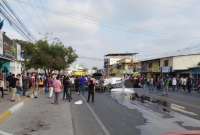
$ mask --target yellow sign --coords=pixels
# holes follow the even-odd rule
[[[85,76],[89,74],[85,71],[75,71],[71,74],[74,76]]]

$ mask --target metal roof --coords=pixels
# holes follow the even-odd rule
[[[130,56],[138,54],[139,53],[113,53],[105,55],[106,56]]]
[[[156,57],[148,58],[140,60],[140,62],[149,61],[162,59],[167,58],[174,57],[187,56],[196,55],[200,55],[200,52],[197,52],[197,53],[183,54],[167,55],[165,56]]]

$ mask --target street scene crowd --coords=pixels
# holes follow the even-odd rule
[[[54,101],[52,104],[58,104],[60,99],[61,93],[63,94],[62,97],[63,101],[67,101],[68,99],[69,103],[72,99],[72,91],[75,91],[79,96],[82,92],[83,96],[85,92],[88,92],[88,103],[90,100],[90,98],[92,98],[92,102],[94,102],[94,97],[96,81],[93,77],[84,76],[78,77],[70,77],[66,75],[62,75],[56,74],[47,75],[35,73],[28,73],[23,75],[19,74],[17,75],[10,73],[5,79],[1,79],[1,88],[0,86],[1,94],[1,98],[4,98],[5,92],[5,91],[8,92],[10,98],[9,99],[11,102],[20,101],[21,97],[39,98],[39,95],[45,95],[49,98],[52,99],[53,97]]]
[[[200,79],[195,79],[191,77],[187,77],[183,76],[179,77],[166,75],[168,76],[164,77],[147,77],[143,76],[137,77],[131,77],[131,80],[133,80],[133,83],[134,87],[141,87],[145,89],[146,90],[152,91],[156,90],[163,91],[164,96],[165,95],[168,95],[168,91],[170,90],[176,92],[186,92],[190,93],[193,91],[200,92]]]

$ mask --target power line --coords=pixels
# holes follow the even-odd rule
[[[12,9],[9,5],[7,1],[6,0],[2,0],[2,2],[0,2],[1,10],[1,12],[0,12],[10,24],[10,25],[14,27],[15,30],[17,30],[17,32],[27,39],[31,41],[34,41],[35,40],[31,33],[30,32],[26,27],[22,21]]]
[[[14,18],[13,17],[7,10],[4,6],[4,4],[3,6],[1,2],[0,4],[1,8],[0,9],[1,12],[0,13],[1,13],[4,18],[5,16],[5,19],[9,22],[11,26],[13,26],[14,29],[20,34],[24,37],[29,40],[33,40],[18,26],[18,25]]]
[[[27,28],[22,21],[18,16],[12,9],[9,5],[7,1],[6,0],[2,0],[4,4],[10,11],[14,16],[18,22],[19,22],[22,27],[27,33],[29,35],[32,37],[33,37]]]

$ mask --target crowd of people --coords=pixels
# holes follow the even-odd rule
[[[4,94],[6,89],[9,93],[11,102],[19,101],[20,100],[22,96],[27,97],[34,98],[38,98],[39,95],[46,95],[49,99],[54,98],[54,104],[58,104],[59,102],[61,93],[63,94],[61,98],[65,101],[67,101],[68,99],[69,103],[72,99],[72,91],[75,91],[78,95],[83,94],[83,96],[86,91],[88,92],[88,103],[90,100],[90,98],[92,98],[92,102],[94,102],[94,98],[95,88],[96,82],[94,78],[85,76],[79,77],[71,77],[63,75],[51,74],[53,75],[47,75],[35,73],[29,73],[21,75],[22,74],[18,74],[16,75],[11,73],[4,79],[0,79],[0,89],[2,96],[0,97],[4,98]]]
[[[137,77],[133,78],[134,82],[134,85],[138,85],[139,87],[143,87],[144,89],[148,89],[150,91],[159,90],[163,90],[164,94],[167,95],[169,90],[174,91],[184,91],[190,93],[194,90],[200,92],[200,79],[195,79],[191,77],[178,77],[174,76],[156,77],[148,77],[140,76],[142,77]]]

